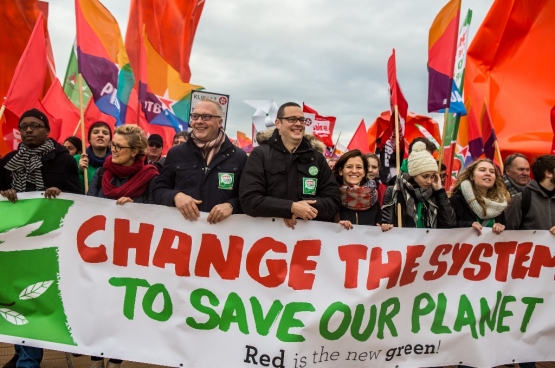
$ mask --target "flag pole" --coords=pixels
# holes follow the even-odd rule
[[[82,76],[80,72],[78,75],[79,103],[80,105],[80,121],[82,141],[82,152],[84,153],[86,152],[85,139],[85,131],[84,114],[83,101],[82,80]],[[83,170],[84,183],[85,195],[88,191],[88,170]]]
[[[504,165],[500,151],[499,145],[497,139],[494,143],[495,150],[497,154],[499,160],[499,164],[501,171],[501,173],[504,173]]]
[[[0,122],[4,114],[6,108],[5,104],[2,104],[1,108],[0,109]]]
[[[400,162],[400,155],[399,122],[399,114],[398,105],[394,105],[395,130],[396,157],[396,171],[398,176],[401,175],[400,168],[401,163]],[[402,209],[401,204],[399,201],[397,204],[397,219],[398,227],[401,228],[402,226]]]
[[[443,163],[444,145],[444,141],[446,136],[447,128],[449,113],[449,107],[445,108],[444,118],[443,131],[441,139],[439,154],[438,167],[438,172],[440,172],[441,171],[441,167]]]
[[[337,148],[338,143],[342,132],[341,130],[336,141],[335,145],[333,147],[333,151],[331,155],[331,158],[333,158],[333,154],[334,155]]]

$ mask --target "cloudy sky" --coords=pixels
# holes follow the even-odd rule
[[[337,116],[334,139],[342,132],[340,142],[346,145],[362,118],[368,127],[381,112],[388,109],[386,63],[394,47],[397,55],[397,77],[408,102],[410,111],[427,115],[427,46],[429,29],[435,17],[448,0],[349,0],[343,1],[317,0],[207,0],[196,35],[191,58],[192,83],[203,85],[207,91],[230,94],[230,101],[227,130],[230,137],[235,137],[237,129],[250,134],[251,118],[254,110],[242,101],[253,99],[273,99],[279,105],[288,101],[304,102],[322,114]],[[75,34],[74,0],[50,0],[49,30],[53,45],[58,76],[63,78]],[[463,0],[462,18],[469,7],[474,12],[470,32],[473,37],[494,0]],[[129,0],[100,0],[117,19],[124,35],[127,25]],[[442,114],[432,114],[436,120],[442,121]]]

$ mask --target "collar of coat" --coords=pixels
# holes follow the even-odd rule
[[[283,146],[279,132],[276,128],[270,128],[270,129],[257,133],[256,138],[257,141],[260,145],[265,144],[270,144],[272,139],[276,140],[277,138],[277,143],[281,146]],[[309,134],[305,134],[302,141],[297,150],[298,151],[304,147],[308,148],[309,147],[323,154],[325,150],[325,146],[319,139],[314,136]]]

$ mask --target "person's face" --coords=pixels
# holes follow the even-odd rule
[[[520,157],[516,157],[513,161],[509,168],[507,168],[506,172],[509,177],[517,184],[523,186],[530,182],[530,166],[529,161],[525,159]]]
[[[476,188],[481,189],[486,191],[495,185],[496,174],[495,167],[491,163],[487,162],[480,162],[475,168],[471,179],[473,180]]]
[[[173,142],[172,146],[174,146],[178,145],[182,143],[186,143],[188,141],[182,136],[180,136],[176,138]]]
[[[78,150],[71,142],[65,140],[64,145],[71,155],[76,155]]]
[[[134,163],[138,150],[129,146],[128,140],[125,136],[116,134],[115,133],[113,137],[111,146],[112,154],[112,163],[124,166],[130,166]]]
[[[342,169],[339,174],[343,177],[343,183],[351,186],[360,184],[366,174],[364,170],[363,162],[361,157],[357,156],[358,157],[353,157],[347,160],[347,161]]]
[[[211,117],[208,121],[204,121],[200,116],[194,120],[191,117],[190,121],[194,136],[201,141],[206,142],[211,141],[217,138],[219,130],[222,126],[223,119],[220,117]],[[193,112],[194,114],[220,116],[218,109],[214,104],[204,101],[200,101],[195,107]]]
[[[379,174],[379,168],[378,161],[374,158],[369,158],[367,159],[368,163],[368,169],[367,178],[371,180],[374,180]]]
[[[442,170],[441,172],[440,170],[440,179],[443,187],[444,186],[445,186],[446,179],[447,177],[446,170]]]
[[[437,172],[433,171],[428,171],[430,172],[425,172],[421,174],[414,176],[414,179],[416,183],[417,183],[419,187],[426,190],[430,187],[434,179],[434,178],[437,174]]]
[[[45,123],[41,120],[37,118],[33,117],[25,117],[19,124],[21,137],[23,144],[31,148],[35,148],[40,146],[45,143],[49,132],[46,128]]]
[[[276,126],[281,136],[284,143],[288,143],[298,145],[301,141],[304,135],[305,129],[305,122],[301,123],[298,119],[293,124],[289,122],[286,118],[294,117],[297,118],[304,118],[303,112],[301,108],[296,106],[289,106],[284,109],[284,114],[282,119],[276,119]]]
[[[99,125],[92,129],[89,142],[93,148],[107,148],[109,143],[110,135],[110,131],[108,127],[103,125]]]
[[[151,157],[157,157],[161,156],[162,150],[162,146],[155,142],[149,142],[148,144],[147,151],[147,155]]]

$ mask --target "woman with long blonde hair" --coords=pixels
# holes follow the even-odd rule
[[[503,178],[498,169],[490,159],[481,159],[474,162],[470,165],[458,176],[457,183],[450,198],[451,204],[455,212],[457,220],[457,227],[474,227],[480,236],[483,227],[491,227],[493,232],[497,234],[501,233],[505,227],[505,220],[504,211],[510,200],[510,195],[503,182]]]

